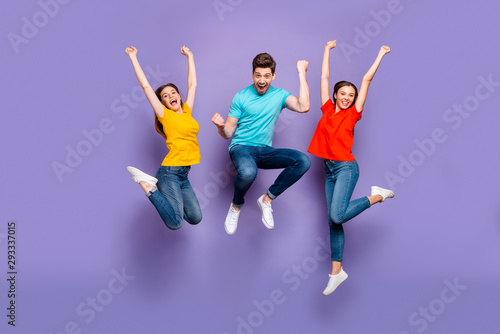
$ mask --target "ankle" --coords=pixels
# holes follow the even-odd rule
[[[273,201],[272,197],[271,199],[267,193],[266,193],[263,198],[262,200],[264,202],[262,203],[271,204],[272,200]]]
[[[151,190],[152,190],[156,187],[148,182],[142,181],[138,183],[147,195]]]
[[[332,261],[332,268],[331,275],[337,275],[342,271],[342,267],[341,262],[336,261]]]
[[[382,202],[383,198],[381,195],[370,195],[372,196],[367,196],[368,200],[369,200],[370,204],[371,205]]]

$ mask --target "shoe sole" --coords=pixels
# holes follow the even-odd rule
[[[224,224],[225,230],[228,235],[234,235],[236,231],[236,229],[231,233],[229,232],[226,226],[226,224]]]
[[[225,230],[228,235],[235,235],[233,234],[237,231],[236,230],[232,233],[230,233],[227,229],[225,225]]]

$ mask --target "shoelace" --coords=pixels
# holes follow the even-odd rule
[[[231,212],[229,224],[233,225],[237,223],[238,218],[237,213],[238,215],[238,211],[232,207],[230,208]]]
[[[335,285],[335,281],[336,281],[333,277],[331,278],[330,278],[327,284],[327,288],[330,288]]]
[[[269,203],[262,202],[262,204],[261,204],[263,209],[267,209],[271,210],[272,213],[273,211],[271,204]]]
[[[266,212],[264,210],[264,209],[269,210],[272,212],[273,212],[273,207],[272,209],[271,204],[268,204],[264,203],[264,205],[262,207],[262,211]]]

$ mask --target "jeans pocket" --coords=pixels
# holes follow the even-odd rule
[[[359,178],[359,167],[356,161],[353,161],[352,163],[353,167],[353,171]]]
[[[324,160],[324,170],[326,174],[331,173],[331,169],[330,162],[329,160]]]

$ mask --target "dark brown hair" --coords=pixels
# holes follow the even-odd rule
[[[253,72],[255,72],[256,68],[270,68],[273,75],[275,73],[276,63],[272,57],[272,56],[267,53],[259,53],[253,60],[252,64],[253,68]]]
[[[171,87],[175,89],[178,94],[180,95],[180,93],[176,85],[172,83],[168,83],[157,88],[155,92],[156,95],[160,101],[161,103],[162,99],[161,96],[161,92],[167,87]],[[155,127],[157,132],[165,138],[165,141],[167,138],[163,130],[163,126],[156,115],[155,113]],[[183,105],[182,97],[180,103],[181,105],[181,109]]]

